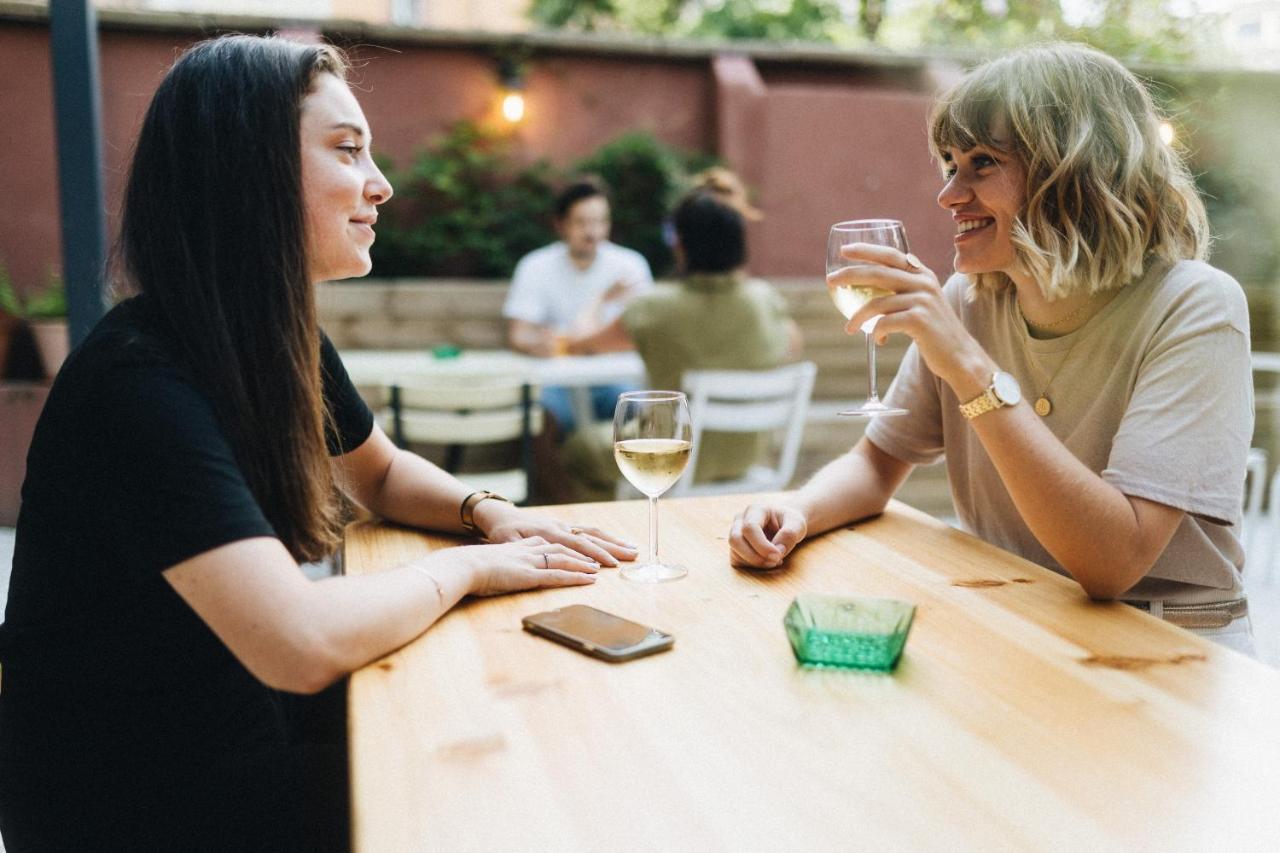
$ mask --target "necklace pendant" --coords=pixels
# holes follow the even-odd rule
[[[1052,405],[1050,401],[1047,397],[1042,395],[1035,401],[1033,409],[1041,417],[1047,417],[1052,411]]]

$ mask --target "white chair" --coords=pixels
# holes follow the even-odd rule
[[[1242,539],[1246,555],[1246,571],[1258,580],[1270,580],[1276,559],[1276,550],[1280,543],[1280,469],[1267,482],[1268,454],[1264,449],[1254,447],[1250,449],[1248,458]],[[1256,393],[1259,375],[1264,374],[1280,377],[1280,353],[1254,352],[1251,358]],[[1267,393],[1270,399],[1268,405],[1260,407],[1275,412],[1279,402],[1275,389],[1269,389]]]
[[[389,406],[379,415],[383,428],[401,448],[416,444],[444,445],[445,450],[444,468],[470,487],[492,490],[519,504],[527,503],[531,492],[532,438],[542,430],[543,412],[537,401],[537,389],[519,380],[488,376],[442,378],[437,381],[415,381],[391,386]],[[497,471],[461,471],[464,451],[467,446],[513,442],[519,442],[520,467]]]
[[[813,362],[803,362],[765,371],[710,370],[685,372],[681,385],[689,398],[693,432],[693,446],[686,473],[669,492],[671,496],[709,495],[786,489],[794,473],[817,368]],[[724,481],[693,483],[703,431],[744,432],[785,431],[775,466],[754,465],[741,478]]]

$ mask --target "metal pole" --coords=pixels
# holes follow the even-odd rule
[[[70,338],[73,346],[81,342],[104,312],[102,281],[105,269],[106,228],[102,170],[102,141],[96,16],[92,3],[85,0],[51,0],[50,7],[52,59],[57,139],[63,270],[67,296]]]

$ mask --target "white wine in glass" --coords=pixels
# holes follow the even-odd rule
[[[649,499],[649,543],[648,558],[644,563],[624,566],[620,573],[627,579],[645,582],[658,582],[677,579],[688,573],[684,566],[663,564],[658,558],[658,497],[678,481],[687,466],[691,451],[691,423],[685,394],[673,391],[638,391],[622,394],[616,406],[613,429],[615,460],[626,479]]]
[[[853,286],[840,283],[836,275],[847,268],[867,265],[863,262],[846,259],[841,251],[844,246],[854,243],[866,243],[893,247],[904,253],[909,252],[904,228],[900,220],[854,220],[837,223],[830,228],[827,242],[826,265],[828,293],[836,307],[847,320],[868,303],[878,298],[891,295],[890,291],[868,286]],[[868,392],[866,401],[856,408],[837,412],[843,416],[870,417],[908,414],[905,409],[887,406],[878,398],[876,372],[876,348],[873,334],[876,322],[881,318],[877,315],[869,319],[861,327],[866,339],[868,370]]]

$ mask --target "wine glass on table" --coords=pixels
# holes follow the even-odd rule
[[[881,219],[842,221],[831,227],[827,241],[826,268],[829,295],[840,313],[848,320],[867,303],[877,298],[890,295],[890,291],[874,287],[853,286],[840,283],[832,278],[837,273],[847,268],[868,265],[864,262],[849,260],[842,256],[841,247],[853,243],[866,243],[894,247],[905,254],[909,252],[904,227],[900,221]],[[861,327],[866,340],[868,368],[868,389],[867,400],[857,408],[837,412],[841,416],[869,417],[899,415],[908,414],[906,409],[887,406],[880,401],[877,391],[876,366],[876,348],[873,331],[881,315],[876,315],[867,320]]]
[[[658,582],[679,579],[687,573],[686,567],[660,563],[658,555],[658,497],[674,485],[686,468],[691,452],[691,423],[686,396],[681,392],[645,390],[623,393],[617,403],[613,424],[614,456],[620,470],[630,483],[649,498],[649,543],[647,560],[642,564],[624,566],[621,570],[623,577],[640,582]]]

